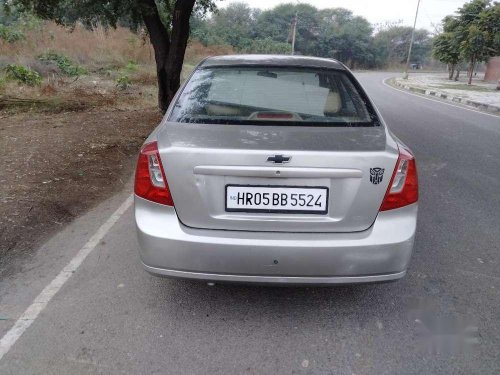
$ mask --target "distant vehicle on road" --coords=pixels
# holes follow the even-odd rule
[[[405,275],[412,253],[417,217],[418,186],[415,159],[411,151],[388,130],[380,114],[350,71],[336,60],[298,56],[238,55],[211,57],[200,63],[175,97],[163,120],[146,141],[140,152],[135,179],[135,219],[140,247],[140,256],[146,270],[156,275],[204,280],[211,282],[235,282],[307,285],[377,282],[399,279]]]

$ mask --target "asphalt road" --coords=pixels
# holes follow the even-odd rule
[[[131,209],[121,216],[38,316],[0,360],[0,374],[78,374],[82,373],[173,374],[291,374],[499,374],[500,367],[500,118],[459,108],[408,94],[383,85],[381,80],[391,75],[386,73],[363,73],[358,76],[375,101],[393,132],[412,148],[417,155],[421,190],[419,225],[415,251],[408,277],[396,283],[325,288],[278,288],[220,285],[210,287],[200,283],[154,278],[143,271],[138,261]],[[4,336],[44,287],[48,285],[130,193],[124,191],[78,219],[41,247],[34,257],[24,260],[23,273],[0,282],[0,337]]]

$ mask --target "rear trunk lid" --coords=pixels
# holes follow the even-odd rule
[[[351,232],[365,230],[371,226],[377,215],[398,157],[397,145],[383,126],[373,127],[321,127],[287,126],[219,125],[175,123],[167,123],[157,135],[160,154],[179,220],[186,226],[197,228],[232,230],[296,232]],[[327,213],[229,212],[226,207],[226,189],[227,185],[283,186],[292,187],[326,187],[328,191]],[[276,155],[291,156],[287,164],[275,164],[267,161],[268,157]],[[369,177],[374,168],[381,168],[383,173],[381,181]]]

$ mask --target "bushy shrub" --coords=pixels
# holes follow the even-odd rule
[[[40,85],[42,81],[41,75],[37,72],[29,68],[23,66],[17,65],[8,65],[6,69],[7,77],[12,80],[14,80],[20,83],[32,86]]]
[[[137,71],[139,68],[138,64],[135,62],[131,60],[130,60],[125,67],[125,70],[132,73]]]
[[[289,54],[291,50],[290,44],[282,42],[278,42],[269,37],[262,39],[256,39],[252,41],[250,45],[246,48],[244,48],[245,52],[268,54]]]
[[[69,76],[78,76],[86,74],[86,70],[82,67],[78,65],[74,64],[74,62],[70,59],[64,55],[59,53],[53,52],[48,52],[38,56],[38,59],[41,61],[51,63],[55,63],[61,71],[65,74]]]
[[[10,43],[13,43],[17,41],[21,40],[25,38],[24,34],[21,31],[13,29],[14,28],[10,27],[0,24],[0,39],[2,39]]]
[[[43,77],[50,77],[54,75],[61,75],[62,73],[56,63],[50,62],[44,62],[37,59],[30,59],[26,58],[24,61],[26,66],[39,73]]]
[[[191,38],[198,41],[204,45],[205,47],[213,45],[224,45],[228,43],[220,36],[214,34],[211,30],[207,29],[194,29],[191,33]]]
[[[119,89],[124,90],[128,88],[132,83],[132,81],[129,76],[125,74],[121,74],[117,79],[116,81],[116,85]]]

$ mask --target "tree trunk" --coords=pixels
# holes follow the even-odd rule
[[[167,82],[168,72],[166,68],[166,64],[170,49],[170,39],[168,31],[162,22],[156,5],[154,0],[141,0],[142,6],[142,17],[148,31],[155,55],[156,68],[158,85],[158,105],[161,112],[163,113],[167,110],[169,101],[167,99]]]
[[[475,66],[475,57],[472,57],[470,61],[469,67],[468,78],[468,85],[471,85],[472,81],[473,73]]]
[[[166,63],[166,70],[168,73],[166,81],[166,97],[168,104],[172,100],[180,86],[180,82],[185,53],[190,31],[190,27],[189,23],[191,14],[196,0],[176,0],[172,16],[172,27],[170,43],[170,49]]]
[[[449,80],[452,80],[455,69],[455,64],[450,64],[452,63],[448,64],[449,78]]]
[[[163,114],[179,88],[182,68],[189,35],[189,20],[194,6],[195,0],[176,0],[172,16],[172,25],[171,36],[161,20],[156,4],[154,0],[141,0],[142,7],[141,11],[144,22],[148,30],[155,54],[158,85],[158,107]]]
[[[458,66],[456,70],[456,74],[454,80],[454,81],[458,81],[459,79],[460,70],[460,66]]]

